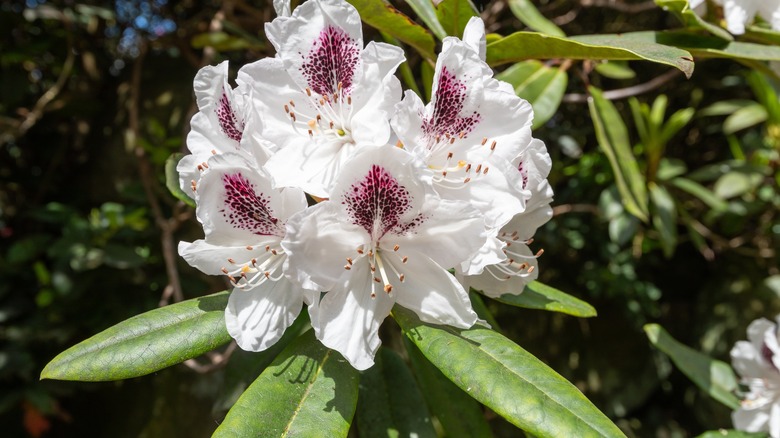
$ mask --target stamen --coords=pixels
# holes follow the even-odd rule
[[[398,251],[400,247],[397,243],[396,245],[394,245],[393,249],[394,251]]]
[[[483,137],[482,142],[481,140],[481,145],[485,145],[486,144],[488,139],[487,137]]]
[[[491,144],[490,149],[491,151],[495,150],[497,142],[494,140]]]
[[[253,247],[251,246],[246,246],[246,249],[251,251],[252,249],[253,251]]]

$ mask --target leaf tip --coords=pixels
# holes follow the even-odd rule
[[[643,325],[643,329],[650,340],[652,344],[657,344],[661,329],[659,325],[654,323]]]

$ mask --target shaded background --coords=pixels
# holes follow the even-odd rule
[[[0,428],[5,436],[208,436],[257,369],[237,375],[244,352],[221,351],[139,379],[99,384],[37,381],[41,368],[60,351],[124,319],[160,305],[225,289],[223,279],[204,277],[181,261],[175,250],[178,241],[202,236],[192,210],[170,196],[165,186],[165,162],[172,153],[187,151],[184,142],[195,107],[191,82],[198,68],[229,58],[232,70],[274,52],[263,33],[263,24],[275,16],[269,1],[203,1],[129,0],[77,2],[33,0],[0,4],[0,411]],[[723,131],[724,118],[702,110],[720,101],[757,98],[745,79],[748,68],[730,60],[698,61],[691,80],[650,63],[629,63],[636,75],[618,80],[595,72],[591,63],[576,62],[569,67],[567,95],[554,117],[534,133],[546,142],[554,163],[550,179],[555,189],[555,217],[536,234],[534,249],[544,248],[540,280],[592,303],[599,312],[598,318],[584,319],[487,303],[508,335],[577,385],[630,436],[683,437],[730,425],[729,411],[706,396],[649,344],[641,326],[658,321],[683,343],[728,362],[728,351],[754,317],[773,317],[780,310],[778,150],[780,127],[768,120],[726,136]],[[693,107],[697,115],[669,142],[664,156],[686,166],[688,175],[717,192],[729,205],[728,210],[715,212],[699,199],[684,193],[674,193],[678,209],[694,220],[680,220],[678,245],[665,256],[657,230],[613,213],[614,177],[608,161],[599,150],[585,103],[578,100],[589,84],[613,90],[647,83],[661,76],[665,79],[637,98],[650,103],[660,94],[668,96],[670,111]],[[677,26],[673,18],[648,1],[551,0],[537,3],[540,11],[571,35],[669,28]],[[505,34],[524,29],[503,0],[493,0],[482,13],[489,31]],[[488,411],[496,436],[517,436],[516,429]],[[626,100],[616,100],[632,136],[636,140]],[[419,71],[421,59],[408,50],[412,70]],[[374,30],[365,27],[366,40],[380,38]],[[399,9],[413,15],[403,2],[393,2]]]

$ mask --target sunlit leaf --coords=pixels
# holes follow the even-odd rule
[[[696,197],[706,204],[715,211],[724,211],[728,209],[728,205],[725,201],[710,190],[696,182],[683,177],[676,177],[671,180],[672,185]]]
[[[325,347],[315,338],[314,331],[310,330],[291,343],[240,397],[215,432],[214,437],[240,437],[271,436],[275,437],[310,436],[334,437],[347,436],[357,404],[359,373],[338,353]]]
[[[687,51],[696,58],[725,58],[739,60],[775,61],[780,60],[780,47],[737,41],[726,41],[717,37],[684,31],[642,31],[640,32],[629,32],[621,34],[621,39],[635,43],[653,43],[663,45],[673,46]]]
[[[636,72],[628,66],[625,61],[609,61],[607,62],[600,62],[595,65],[595,70],[603,76],[613,79],[631,79],[636,77]]]
[[[579,317],[593,317],[597,315],[596,309],[586,302],[537,281],[533,281],[526,286],[522,293],[516,295],[512,294],[505,294],[495,299],[503,303],[519,307],[552,311],[563,313]]]
[[[414,48],[424,57],[432,60],[436,58],[434,51],[435,42],[433,36],[430,32],[390,5],[382,0],[348,0],[358,11],[363,22],[375,28],[392,36]]]
[[[568,75],[561,69],[548,67],[536,60],[530,60],[515,64],[497,75],[496,78],[509,83],[514,87],[516,94],[529,102],[534,110],[533,129],[538,128],[548,121],[556,112],[565,93],[568,82]]]
[[[420,19],[424,22],[437,38],[442,39],[448,35],[439,21],[436,11],[433,4],[432,0],[406,0],[406,2],[414,11]]]
[[[145,375],[181,362],[217,348],[231,340],[224,323],[224,313],[228,298],[227,291],[216,294],[189,300],[152,310],[119,323],[59,354],[41,371],[41,378],[50,379],[88,381],[103,381],[124,379]]]
[[[765,108],[757,102],[738,109],[728,117],[726,119],[723,124],[723,132],[727,135],[732,134],[736,132],[756,125],[764,122],[768,119],[768,114]]]
[[[647,191],[645,183],[631,149],[627,129],[620,115],[614,105],[604,98],[601,91],[591,86],[589,90],[592,96],[589,102],[590,111],[600,148],[605,152],[615,175],[615,180],[626,210],[643,221],[647,221],[649,213],[648,208]]]
[[[465,331],[443,326],[432,326],[421,323],[414,313],[397,306],[392,313],[406,336],[419,348],[423,355],[454,383],[474,398],[487,406],[513,424],[538,437],[624,437],[623,433],[580,392],[577,388],[538,359],[505,337],[492,330],[477,326]]]
[[[565,33],[556,25],[551,21],[545,18],[536,8],[530,0],[509,0],[510,11],[524,24],[533,30],[550,35],[555,36],[564,37]]]
[[[436,7],[436,11],[439,21],[448,35],[455,36],[461,38],[466,25],[471,18],[479,15],[473,3],[469,0],[442,0]]]
[[[708,431],[701,434],[695,438],[767,438],[767,434],[764,432],[753,433],[749,432],[734,430],[721,429],[716,431]]]
[[[404,336],[404,343],[413,369],[432,414],[436,416],[448,437],[457,438],[488,438],[492,436],[491,430],[480,405],[472,398],[448,379],[432,364],[408,338]]]
[[[591,35],[566,38],[551,36],[533,32],[516,32],[487,46],[487,62],[493,66],[530,59],[554,59],[559,58],[570,59],[613,60],[646,60],[672,66],[680,70],[690,77],[694,66],[691,54],[685,50],[660,44],[650,41],[637,41],[625,38],[620,35]]]
[[[732,35],[724,29],[706,21],[692,10],[689,6],[689,0],[655,0],[656,4],[664,9],[669,11],[676,15],[686,27],[694,29],[703,29],[720,38],[731,42],[734,39]]]
[[[377,354],[375,365],[361,373],[359,395],[356,418],[360,437],[368,438],[381,437],[406,437],[435,438],[436,434],[422,394],[411,372],[399,354],[383,346]]]
[[[713,188],[715,194],[722,199],[728,199],[745,194],[754,190],[760,185],[764,177],[760,172],[747,169],[735,169],[721,176],[716,182]]]
[[[721,361],[713,359],[680,343],[673,338],[660,326],[656,324],[646,324],[644,329],[652,344],[670,357],[677,367],[697,385],[715,399],[732,409],[739,408],[739,401],[733,392],[737,387],[737,380],[731,366]]]

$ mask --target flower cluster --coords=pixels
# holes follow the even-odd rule
[[[446,38],[435,68],[431,102],[426,105],[413,91],[403,95],[395,70],[405,59],[401,48],[382,43],[363,43],[358,11],[343,0],[309,0],[290,12],[287,3],[275,0],[278,17],[266,25],[266,33],[278,54],[240,68],[235,89],[229,85],[227,63],[201,69],[194,81],[199,112],[194,116],[187,144],[192,153],[179,161],[180,184],[197,200],[196,214],[204,229],[205,239],[179,245],[179,252],[189,264],[208,274],[226,275],[234,287],[226,311],[226,327],[242,349],[260,352],[278,340],[306,303],[317,338],[325,345],[339,351],[357,370],[370,367],[379,344],[378,328],[396,303],[413,311],[425,322],[468,328],[478,321],[467,292],[470,286],[492,296],[518,292],[537,275],[537,256],[529,247],[535,230],[551,217],[552,190],[546,180],[551,164],[543,142],[531,138],[532,108],[507,84],[494,79],[485,59],[484,24],[477,18],[470,20],[462,38]]]
[[[722,7],[723,11],[723,18],[727,28],[733,35],[741,35],[745,33],[745,26],[752,23],[757,15],[769,23],[773,30],[780,30],[780,0],[711,0],[714,4]],[[708,0],[689,0],[689,5],[697,14],[702,15],[706,14]]]
[[[732,414],[732,420],[736,429],[751,432],[768,432],[772,438],[780,438],[780,343],[778,339],[778,325],[766,319],[762,318],[752,322],[747,329],[748,341],[738,341],[731,351],[732,365],[741,377],[740,384],[744,389],[741,407]],[[780,325],[780,316],[776,320]]]

